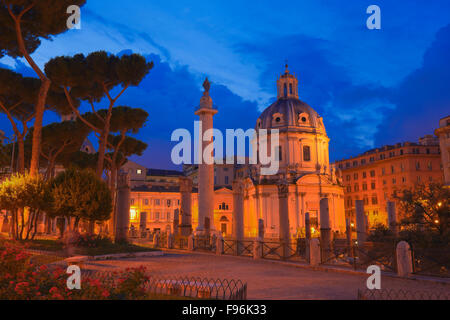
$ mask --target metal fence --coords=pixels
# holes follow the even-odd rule
[[[450,300],[450,292],[437,292],[417,291],[395,290],[380,289],[380,290],[359,289],[357,296],[358,300]]]
[[[413,273],[421,275],[427,275],[443,277],[450,277],[450,248],[446,247],[438,247],[428,248],[414,247],[413,245],[412,249],[413,269]]]
[[[159,296],[178,297],[197,299],[226,300],[247,300],[247,284],[240,280],[216,279],[195,277],[175,276],[149,275],[148,279],[143,286],[147,293]],[[106,272],[87,270],[83,270],[81,276],[93,279],[100,279],[103,281],[108,281],[114,283],[117,279],[117,274],[110,272]]]

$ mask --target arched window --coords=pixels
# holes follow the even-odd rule
[[[308,146],[304,146],[303,149],[303,160],[306,161],[311,161],[310,147]]]
[[[292,95],[293,94],[292,89],[292,85],[290,82],[289,87],[289,93]]]
[[[287,97],[287,87],[285,83],[284,86],[284,97]]]

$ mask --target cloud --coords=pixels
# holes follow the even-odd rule
[[[299,80],[299,96],[323,117],[328,135],[331,139],[330,146],[330,157],[332,161],[352,154],[356,154],[374,146],[375,135],[377,126],[383,122],[386,111],[393,108],[389,98],[391,93],[389,89],[375,83],[363,85],[354,83],[347,69],[334,63],[334,55],[329,42],[325,40],[298,34],[290,36],[268,39],[263,43],[248,43],[239,45],[236,49],[243,54],[252,55],[263,71],[260,78],[261,86],[273,95],[268,101],[267,105],[275,99],[276,91],[275,79],[284,71],[283,63],[287,58],[290,72],[296,74]]]
[[[376,137],[376,142],[378,145],[387,144],[392,144],[399,141],[417,141],[418,138],[426,134],[433,134],[434,129],[438,126],[439,119],[450,114],[450,61],[448,55],[450,51],[450,24],[438,31],[434,41],[424,54],[422,66],[408,75],[397,87],[393,88],[392,101],[396,107],[393,111],[386,113],[384,122],[379,125]]]

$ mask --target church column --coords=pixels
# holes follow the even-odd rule
[[[205,221],[209,219],[209,227],[211,231],[215,231],[214,218],[214,161],[213,148],[210,148],[211,154],[206,155],[208,159],[203,159],[203,153],[207,146],[213,143],[212,135],[209,139],[205,140],[203,139],[205,131],[209,130],[213,128],[213,117],[218,111],[213,108],[213,103],[211,98],[209,95],[210,84],[207,78],[203,84],[204,90],[203,96],[200,100],[200,106],[194,113],[200,117],[201,127],[200,132],[200,142],[198,145],[199,150],[197,150],[200,162],[199,167],[199,176],[198,187],[199,191],[198,200],[198,226],[196,231],[200,234],[205,233]]]
[[[183,236],[189,236],[192,232],[192,215],[191,211],[192,205],[192,180],[187,177],[180,177],[179,179],[181,198],[180,209],[181,207],[181,222],[179,226],[180,234]]]

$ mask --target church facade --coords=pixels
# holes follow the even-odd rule
[[[307,104],[299,99],[297,78],[291,74],[286,65],[286,71],[277,79],[277,100],[265,109],[257,120],[255,130],[262,129],[268,129],[268,139],[270,139],[270,129],[279,129],[279,147],[271,148],[279,161],[279,169],[277,175],[260,175],[260,165],[249,165],[246,177],[235,184],[237,189],[241,183],[243,195],[244,237],[257,237],[259,218],[264,222],[264,236],[270,238],[280,238],[280,205],[287,202],[288,225],[290,237],[305,236],[305,213],[309,212],[313,235],[320,227],[320,199],[328,198],[331,231],[343,233],[345,230],[344,190],[336,174],[334,166],[330,166],[329,157],[329,141],[322,118]],[[279,198],[287,198],[283,203]]]

